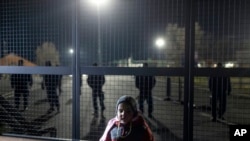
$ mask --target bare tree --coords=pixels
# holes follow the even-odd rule
[[[47,61],[51,61],[52,65],[58,65],[60,64],[59,57],[59,53],[54,44],[55,43],[49,42],[44,42],[42,45],[37,47],[36,52],[36,63],[39,65],[43,65],[41,66],[45,65],[46,60]]]

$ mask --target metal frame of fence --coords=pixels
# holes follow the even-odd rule
[[[7,73],[9,74],[20,73],[27,74],[25,73],[34,74],[56,74],[67,75],[72,74],[73,78],[72,91],[73,95],[72,100],[72,140],[80,140],[80,95],[77,94],[80,93],[80,80],[76,78],[78,78],[83,74],[89,74],[118,75],[154,75],[158,76],[179,77],[184,77],[184,89],[183,94],[184,98],[183,109],[184,114],[183,121],[183,141],[193,141],[193,134],[194,107],[189,105],[194,105],[194,77],[204,77],[221,75],[235,77],[250,77],[250,68],[242,68],[220,69],[219,71],[213,68],[199,68],[195,67],[194,57],[195,53],[195,32],[195,20],[196,2],[199,0],[185,0],[185,36],[189,38],[185,38],[185,64],[183,67],[169,68],[160,68],[156,67],[144,68],[113,67],[102,66],[97,68],[89,67],[84,67],[80,65],[80,52],[78,31],[79,27],[79,22],[78,24],[79,16],[79,0],[72,0],[73,13],[72,14],[72,44],[75,51],[75,55],[72,59],[72,66],[52,67],[49,68],[40,66],[34,67],[26,67],[4,66],[0,66],[0,73],[3,74]]]

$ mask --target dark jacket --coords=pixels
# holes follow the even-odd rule
[[[43,77],[44,81],[43,79],[44,82],[43,82],[46,88],[49,89],[56,89],[57,87],[58,86],[59,86],[60,75],[44,75]]]
[[[103,85],[104,85],[105,81],[105,77],[102,75],[89,75],[87,79],[87,82],[90,87],[94,90],[101,90]]]
[[[228,77],[210,77],[209,80],[209,89],[212,93],[216,93],[219,97],[221,94],[225,94],[227,91],[229,95],[231,91],[231,85],[230,78]]]
[[[141,91],[151,91],[155,85],[156,84],[156,80],[154,76],[136,76],[136,80],[135,84],[136,82],[136,87]]]
[[[12,75],[11,76],[11,84],[12,88],[19,89],[27,90],[28,89],[28,85],[31,86],[32,86],[33,82],[32,77],[30,74],[14,74]]]

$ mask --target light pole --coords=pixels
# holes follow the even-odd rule
[[[97,50],[98,56],[98,62],[99,66],[102,66],[102,49],[101,44],[102,46],[101,41],[101,28],[100,21],[101,23],[100,14],[100,7],[107,4],[109,0],[91,0],[89,1],[96,5],[97,10],[97,14],[98,22],[97,20],[98,24],[98,52]]]
[[[163,99],[166,101],[167,101],[171,100],[170,96],[171,98],[171,78],[167,76],[166,79],[166,98]],[[162,37],[160,37],[156,39],[155,43],[157,48],[160,49],[164,48],[165,46],[165,39]],[[160,62],[160,58],[159,56],[159,60]],[[162,65],[162,60],[161,63]]]
[[[97,8],[98,20],[98,62],[99,66],[102,66],[102,57],[101,42],[101,33],[100,18],[100,4],[97,4]]]

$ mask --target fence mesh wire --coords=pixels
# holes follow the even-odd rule
[[[247,108],[249,96],[249,65],[249,13],[250,2],[246,0],[198,0],[193,3],[194,13],[188,13],[187,1],[181,0],[110,0],[105,3],[97,5],[91,0],[7,0],[0,0],[0,58],[0,71],[1,75],[0,86],[0,121],[2,133],[10,136],[17,135],[31,138],[66,139],[73,139],[75,134],[72,132],[79,127],[80,140],[98,140],[103,133],[109,119],[116,115],[116,102],[121,95],[131,95],[136,101],[139,110],[140,91],[136,86],[136,76],[141,75],[146,76],[150,75],[155,76],[156,83],[152,90],[153,106],[153,118],[148,117],[148,102],[144,101],[144,111],[143,115],[157,141],[174,140],[189,140],[183,137],[188,132],[195,141],[229,140],[229,125],[249,124],[249,108]],[[225,114],[216,121],[212,121],[212,93],[209,87],[209,79],[211,75],[219,76],[220,74],[231,78],[231,93],[227,97]],[[93,90],[87,82],[90,75],[104,75],[105,81],[101,92],[104,96],[105,109],[102,114],[98,96],[98,116],[96,115],[93,103]],[[192,128],[184,126],[186,120],[191,117]],[[193,114],[185,115],[186,105],[193,110]],[[79,116],[80,121],[79,125],[73,125],[75,116]],[[187,69],[187,57],[194,59],[194,64],[190,63]],[[190,41],[192,35],[188,29],[194,29],[194,41]],[[194,28],[187,27],[188,21],[194,23]],[[32,75],[32,86],[28,81],[28,74]],[[80,78],[73,79],[80,68]],[[222,63],[223,68],[217,70],[217,63]],[[187,41],[194,42],[194,46],[186,45]],[[76,95],[80,97],[79,104],[75,100]],[[183,90],[188,87],[191,89],[192,93]],[[23,60],[23,66],[18,65],[19,60]],[[193,101],[193,107],[186,104]],[[193,17],[194,21],[189,21],[188,17]],[[99,78],[94,83],[102,83]],[[149,64],[147,68],[143,67],[145,63]],[[193,134],[187,130],[192,129]],[[76,104],[79,108],[73,108]],[[189,80],[184,80],[192,76]]]

